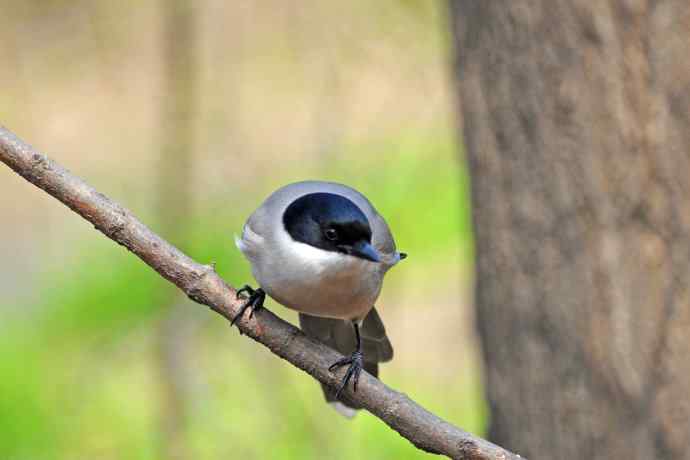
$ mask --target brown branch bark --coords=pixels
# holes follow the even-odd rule
[[[0,160],[27,180],[56,198],[92,224],[107,237],[124,246],[166,279],[174,284],[193,300],[207,306],[229,320],[238,311],[242,301],[235,298],[235,290],[224,282],[216,273],[213,266],[199,264],[154,233],[127,210],[104,195],[0,126]],[[464,460],[516,460],[520,457],[454,426],[423,408],[403,394],[395,391],[367,373],[363,373],[356,394],[349,388],[345,396],[366,409],[422,450]],[[329,365],[342,357],[330,348],[307,337],[297,328],[279,318],[267,310],[261,310],[251,320],[246,316],[238,322],[240,331],[269,348],[272,352],[326,384],[334,386],[340,381],[340,373],[332,374],[327,370]]]

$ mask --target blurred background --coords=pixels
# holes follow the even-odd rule
[[[367,195],[390,224],[400,248],[411,256],[389,273],[378,305],[396,351],[396,359],[382,368],[382,379],[437,414],[475,434],[485,433],[486,419],[471,306],[472,237],[469,222],[468,181],[455,130],[449,29],[445,3],[428,0],[261,2],[186,1],[7,1],[0,19],[0,123],[132,211],[152,229],[202,263],[216,262],[219,273],[232,285],[253,284],[249,268],[232,241],[248,214],[272,191],[285,183],[315,178],[347,183]],[[346,421],[322,401],[321,389],[312,379],[241,335],[219,316],[179,296],[172,286],[57,202],[4,167],[0,170],[0,459],[157,458],[395,459],[428,457],[366,412]],[[266,306],[295,324],[296,315],[271,301]]]

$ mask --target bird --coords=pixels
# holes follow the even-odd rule
[[[322,384],[325,399],[345,416],[352,417],[360,407],[349,401],[341,401],[341,394],[351,381],[355,392],[362,369],[377,377],[379,363],[393,359],[393,349],[375,305],[381,291],[384,274],[408,255],[397,251],[395,242],[387,223],[365,196],[351,187],[338,183],[312,180],[287,184],[274,192],[247,218],[240,237],[235,236],[236,245],[250,263],[253,276],[260,286],[256,290],[247,284],[236,293],[238,297],[247,294],[246,301],[232,320],[231,326],[250,308],[250,319],[254,312],[262,308],[267,295],[279,303],[298,312],[301,330],[308,336],[322,342],[346,356],[332,364],[329,371],[349,366],[336,390]]]

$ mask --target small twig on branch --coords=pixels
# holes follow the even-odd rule
[[[229,320],[239,311],[242,301],[235,298],[235,290],[225,283],[216,273],[213,266],[199,264],[154,233],[127,210],[99,192],[0,126],[0,160],[27,180],[56,198],[92,224],[109,238],[124,246],[156,271],[183,291],[193,300],[207,306]],[[357,392],[348,389],[344,396],[369,411],[419,448],[425,451],[465,460],[516,460],[520,457],[454,426],[426,410],[403,394],[396,392],[365,372],[360,379]],[[297,328],[279,318],[267,310],[261,310],[251,319],[243,318],[237,323],[242,332],[269,348],[272,352],[308,373],[321,382],[334,387],[340,382],[340,375],[328,373],[328,366],[340,358],[338,353],[326,346],[307,337]]]

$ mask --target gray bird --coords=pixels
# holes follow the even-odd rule
[[[305,334],[326,344],[348,356],[329,367],[330,372],[344,365],[349,366],[336,392],[322,384],[326,399],[343,415],[352,416],[358,408],[339,401],[340,394],[352,379],[355,392],[361,370],[365,369],[374,376],[378,376],[378,363],[392,360],[393,350],[374,305],[380,293],[385,273],[407,255],[396,251],[395,242],[386,222],[362,193],[341,184],[317,181],[306,181],[286,185],[270,195],[245,223],[241,238],[236,238],[236,245],[250,262],[253,275],[261,287],[256,290],[247,285],[238,291],[238,296],[246,292],[249,296],[233,323],[250,307],[250,316],[263,305],[266,294],[285,306],[299,312],[300,325]]]

